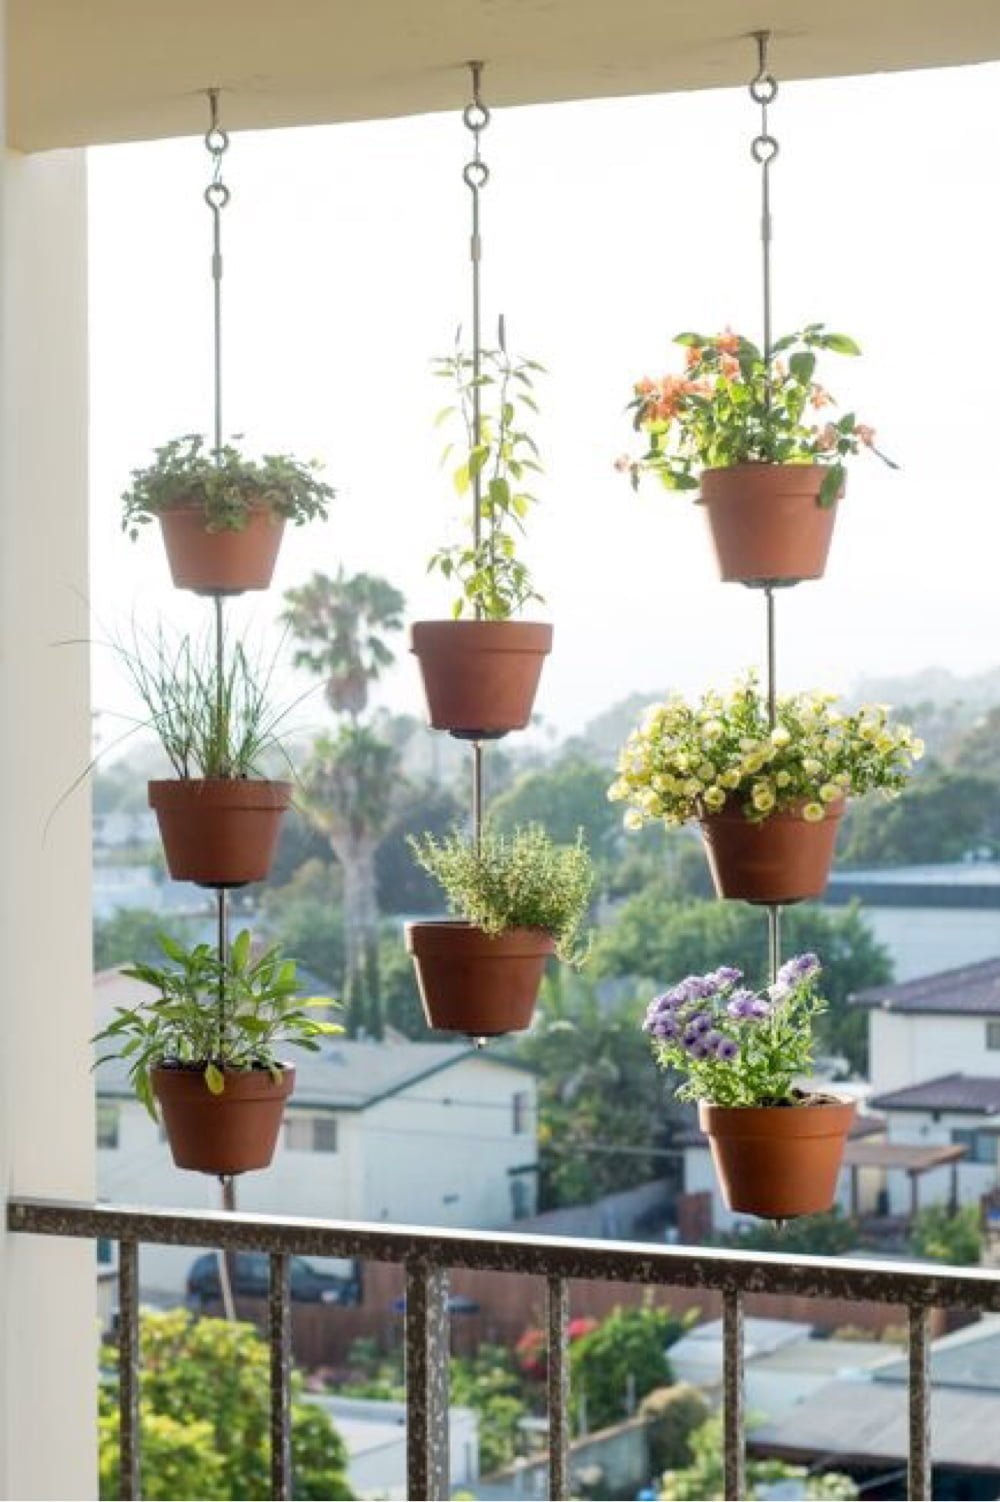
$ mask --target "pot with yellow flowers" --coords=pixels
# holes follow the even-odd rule
[[[852,338],[812,324],[775,341],[769,360],[756,344],[731,330],[712,336],[684,332],[674,341],[685,349],[685,373],[638,381],[630,407],[635,430],[646,438],[647,448],[637,459],[625,455],[617,464],[637,486],[643,473],[654,473],[668,490],[700,490],[723,579],[753,586],[782,585],[823,577],[838,505],[845,489],[846,461],[866,447],[894,469],[895,464],[875,447],[874,430],[851,411],[840,413],[833,397],[816,379],[817,359],[824,353],[857,356],[861,350]]]
[[[891,796],[901,791],[924,747],[907,726],[891,723],[886,706],[868,705],[850,713],[837,708],[836,695],[803,692],[776,698],[773,726],[768,703],[751,673],[726,697],[712,690],[691,704],[678,695],[650,708],[623,747],[609,798],[627,803],[624,824],[632,830],[657,821],[671,827],[698,822],[718,895],[761,904],[789,903],[820,896],[827,883],[840,819],[848,798],[878,791]]]

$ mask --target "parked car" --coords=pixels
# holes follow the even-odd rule
[[[324,1270],[306,1258],[294,1256],[290,1260],[291,1299],[304,1303],[355,1304],[360,1302],[360,1271],[358,1263],[337,1260],[334,1271]],[[237,1252],[232,1258],[234,1293],[238,1297],[264,1298],[268,1297],[270,1278],[270,1259],[266,1254]],[[198,1257],[190,1267],[187,1278],[188,1303],[200,1309],[221,1299],[219,1253],[209,1252]]]

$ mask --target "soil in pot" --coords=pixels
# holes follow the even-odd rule
[[[824,576],[837,510],[837,501],[827,507],[819,505],[819,492],[828,470],[822,465],[743,464],[726,468],[705,470],[701,477],[701,502],[705,507],[722,579],[752,586],[787,585]]]
[[[461,739],[490,740],[527,726],[531,716],[545,657],[551,650],[554,629],[548,624],[514,621],[423,621],[411,626],[411,650],[417,657],[422,677],[430,724]]]
[[[242,529],[211,532],[206,529],[204,507],[197,503],[175,505],[158,514],[174,586],[205,595],[233,595],[252,590],[266,590],[270,585],[285,526],[285,518],[263,504],[250,506],[246,525]]]
[[[473,925],[456,921],[411,923],[406,926],[406,945],[413,958],[428,1027],[486,1038],[529,1028],[547,959],[556,950],[553,936],[539,929],[517,928],[491,938]]]
[[[295,1071],[292,1065],[283,1065],[279,1082],[265,1068],[242,1071],[224,1070],[225,1088],[218,1096],[209,1091],[200,1066],[162,1066],[152,1070],[152,1088],[158,1102],[176,1167],[216,1175],[228,1175],[267,1168],[273,1158],[285,1102],[294,1089]]]
[[[291,783],[248,779],[191,779],[151,781],[148,786],[149,803],[156,813],[169,873],[174,880],[186,880],[212,888],[228,888],[266,879],[275,854],[282,817],[291,800]]]
[[[747,819],[738,805],[725,808],[718,813],[703,815],[699,821],[715,889],[719,897],[764,904],[786,904],[820,896],[827,886],[844,800],[827,806],[825,817],[816,823],[805,820],[798,808],[775,813],[758,823]]]
[[[724,1200],[729,1210],[779,1220],[829,1211],[834,1202],[845,1143],[855,1114],[854,1102],[826,1098],[782,1106],[720,1107],[703,1102],[699,1104],[699,1124],[707,1136]]]

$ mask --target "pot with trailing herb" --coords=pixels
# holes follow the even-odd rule
[[[221,661],[216,661],[214,639],[195,643],[186,635],[173,643],[161,633],[119,651],[176,776],[148,782],[149,802],[156,814],[170,877],[214,888],[234,887],[265,879],[275,855],[282,817],[291,800],[292,783],[267,777],[263,766],[268,759],[286,758],[277,732],[286,711],[274,711],[268,702],[271,668],[252,662],[242,643],[224,641]]]
[[[529,825],[505,836],[487,828],[478,844],[457,833],[439,842],[430,835],[409,841],[419,864],[441,884],[455,919],[406,924],[406,944],[413,958],[428,1026],[474,1037],[497,1036],[529,1027],[546,964],[551,955],[577,966],[587,955],[581,932],[593,884],[592,864],[581,839],[571,846],[556,846],[538,825]]]
[[[757,345],[731,329],[713,337],[685,332],[674,341],[686,349],[685,374],[638,381],[630,407],[634,428],[646,438],[647,448],[639,458],[624,456],[616,464],[637,486],[644,471],[654,473],[669,490],[700,490],[723,579],[753,586],[792,584],[824,574],[838,504],[845,486],[845,460],[865,446],[891,467],[896,467],[874,444],[874,430],[850,412],[824,420],[819,414],[836,408],[833,397],[814,377],[819,353],[861,354],[855,340],[813,324],[775,341],[770,365]]]
[[[609,798],[629,804],[624,821],[629,830],[661,820],[668,828],[695,821],[699,824],[718,896],[758,903],[788,903],[822,895],[827,882],[845,799],[878,790],[891,797],[902,788],[924,747],[907,726],[890,723],[886,706],[868,705],[851,714],[836,709],[836,695],[796,694],[777,698],[775,726],[770,725],[768,705],[751,673],[726,697],[711,690],[691,705],[678,695],[650,708],[619,754],[618,777],[609,789]]]
[[[168,964],[134,964],[122,973],[149,986],[155,994],[131,1007],[117,1007],[115,1018],[93,1041],[112,1048],[98,1061],[127,1060],[130,1084],[155,1120],[161,1115],[176,1167],[216,1175],[228,1175],[266,1168],[273,1156],[285,1104],[294,1087],[295,1067],[280,1060],[279,1051],[288,1045],[315,1052],[321,1037],[343,1031],[339,1025],[318,1018],[315,1011],[337,1005],[327,997],[300,997],[295,963],[273,946],[254,958],[250,933],[245,929],[235,938],[225,960],[207,943],[188,949],[163,936],[160,941]]]
[[[430,724],[461,739],[488,740],[525,727],[530,719],[545,657],[552,650],[552,625],[514,619],[527,603],[541,600],[517,551],[527,514],[536,500],[526,489],[531,475],[539,471],[536,445],[525,427],[524,414],[537,411],[532,393],[533,377],[541,368],[535,361],[511,357],[502,347],[482,353],[482,376],[475,382],[471,357],[461,350],[436,362],[437,373],[454,384],[457,402],[439,413],[439,420],[457,416],[463,432],[461,461],[453,475],[458,494],[468,497],[478,475],[482,488],[480,536],[470,519],[467,541],[437,551],[428,566],[459,587],[452,619],[414,622],[411,628],[411,646],[421,670]],[[482,405],[480,443],[474,441],[473,398],[477,391]]]
[[[157,448],[152,465],[133,471],[129,488],[124,494],[122,527],[135,539],[143,525],[159,520],[174,586],[206,595],[230,595],[269,588],[286,521],[299,525],[325,517],[335,491],[318,478],[319,466],[284,455],[265,455],[258,461],[246,457],[232,443],[215,451],[201,435],[186,435]]]
[[[725,965],[706,975],[688,977],[651,1001],[643,1023],[659,1067],[684,1079],[677,1091],[679,1099],[697,1101],[700,1126],[708,1138],[723,1197],[729,1210],[782,1220],[827,1211],[833,1205],[844,1147],[856,1110],[852,1101],[802,1089],[812,1065],[813,1022],[827,1007],[816,988],[821,966],[815,954],[803,954],[783,964],[773,984],[761,993],[745,987],[740,970]]]

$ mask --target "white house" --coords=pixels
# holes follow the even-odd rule
[[[348,1451],[348,1480],[356,1496],[387,1499],[405,1499],[407,1495],[406,1476],[406,1403],[309,1393],[306,1400],[324,1409],[333,1421]],[[450,1406],[449,1411],[449,1461],[451,1490],[458,1491],[473,1487],[479,1478],[479,1426],[476,1411],[465,1407]]]
[[[287,1050],[297,1069],[296,1090],[287,1110],[282,1139],[270,1170],[239,1177],[235,1195],[240,1210],[352,1220],[491,1229],[535,1213],[537,1173],[537,1094],[534,1073],[519,1064],[464,1043],[358,1042],[333,1039],[318,1054]],[[124,1066],[115,1060],[98,1068],[98,1195],[105,1202],[218,1209],[221,1191],[215,1179],[175,1169],[161,1129],[132,1096]],[[140,1274],[147,1297],[180,1294],[194,1253],[188,1249],[144,1247]],[[107,1018],[115,1005],[133,1005],[145,988],[113,971],[95,977],[99,1018]]]

